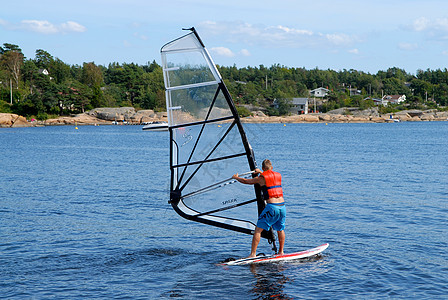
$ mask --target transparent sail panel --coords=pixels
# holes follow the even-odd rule
[[[166,70],[169,87],[175,87],[185,85],[195,84],[207,82],[216,82],[216,79],[211,71],[209,66],[205,60],[201,51],[189,51],[191,52],[173,53],[166,54],[167,66]]]
[[[212,85],[198,87],[181,89],[170,91],[171,111],[171,125],[183,124],[192,122],[203,121],[207,118],[208,120],[231,116],[233,115],[226,100],[219,88],[218,84],[214,84]]]
[[[232,197],[237,197],[237,195],[243,195],[247,196],[244,200],[249,200],[255,198],[253,186],[247,185],[243,185],[239,183],[234,183],[234,180],[230,180],[233,174],[237,173],[242,174],[246,173],[251,170],[243,166],[247,164],[246,157],[238,157],[221,161],[208,162],[194,168],[190,167],[186,169],[189,171],[185,173],[185,180],[182,179],[183,188],[182,195],[186,196],[199,191],[217,188],[219,188],[219,192],[232,193]],[[243,190],[249,191],[250,193],[242,193]],[[228,183],[232,181],[232,185]],[[250,177],[250,174],[245,176]],[[194,176],[191,175],[195,172]],[[179,173],[178,176],[182,176]]]
[[[187,50],[194,50],[202,48],[202,46],[200,42],[193,36],[195,35],[191,33],[187,35],[173,41],[169,43],[162,47],[162,52],[184,51]]]
[[[200,180],[203,187],[208,185],[217,180],[222,180],[223,176],[227,176],[226,170],[229,169],[231,174],[229,178],[233,175],[237,167],[243,166],[247,166],[247,160],[246,153],[241,141],[241,137],[236,126],[232,123],[220,124],[211,123],[211,124],[177,128],[176,133],[177,165],[186,165],[179,168],[177,180],[181,186],[192,176],[199,180],[200,176],[206,177]],[[216,164],[205,163],[211,160],[220,160],[221,167],[219,169]],[[230,159],[241,155],[243,158],[238,161]],[[202,172],[196,172],[199,167]],[[203,161],[204,165],[200,166]],[[215,167],[217,169],[209,169]]]

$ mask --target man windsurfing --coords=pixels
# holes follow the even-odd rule
[[[256,257],[256,251],[261,238],[261,234],[263,230],[269,231],[271,227],[278,232],[279,248],[278,254],[283,255],[285,239],[285,220],[286,212],[281,183],[281,174],[272,170],[273,169],[271,161],[267,159],[265,159],[262,164],[262,168],[263,172],[258,169],[254,170],[256,174],[261,174],[259,176],[249,179],[239,177],[237,173],[231,177],[243,184],[258,184],[262,187],[266,187],[268,196],[266,198],[267,205],[260,215],[253,236],[251,248],[251,252],[248,258]]]

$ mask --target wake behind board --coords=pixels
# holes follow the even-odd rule
[[[327,243],[314,248],[299,252],[295,253],[280,255],[258,256],[254,258],[245,258],[232,261],[224,262],[219,265],[242,265],[247,264],[266,263],[295,260],[300,259],[307,258],[318,254],[324,251],[330,245]]]

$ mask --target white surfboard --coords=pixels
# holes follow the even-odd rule
[[[328,242],[317,247],[303,251],[299,252],[281,255],[258,256],[254,258],[246,258],[225,262],[219,265],[242,265],[247,264],[266,263],[293,260],[307,258],[318,254],[324,251],[329,246]]]

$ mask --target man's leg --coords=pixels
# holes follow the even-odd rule
[[[285,254],[284,253],[283,250],[284,252],[285,235],[285,234],[284,230],[280,231],[277,231],[278,234],[279,246],[278,254],[281,255]]]
[[[251,248],[251,252],[248,258],[256,257],[256,251],[261,238],[261,233],[263,230],[262,228],[256,227],[253,237],[252,242]]]

